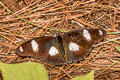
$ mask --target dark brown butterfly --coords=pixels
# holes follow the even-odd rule
[[[19,46],[16,50],[17,54],[21,56],[30,56],[35,58],[39,58],[41,61],[46,62],[50,64],[59,65],[70,63],[81,60],[82,59],[83,59],[88,56],[91,50],[93,45],[100,40],[104,39],[104,38],[106,35],[106,31],[102,29],[85,28],[81,29],[79,29],[64,33],[64,35],[60,35],[60,34],[55,37],[49,36],[44,36],[36,38],[33,39],[26,42]]]

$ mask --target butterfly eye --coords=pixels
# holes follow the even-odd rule
[[[79,51],[79,45],[75,44],[77,43],[71,42],[69,44],[69,50],[72,51]]]
[[[52,46],[49,51],[48,53],[52,56],[54,56],[59,53],[56,47]]]
[[[87,29],[83,29],[83,35],[86,39],[86,40],[90,41],[91,40],[91,36],[88,30]]]

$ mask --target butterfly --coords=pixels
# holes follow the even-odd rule
[[[91,50],[92,49],[94,44],[95,44],[99,41],[104,39],[106,35],[106,31],[100,28],[81,28],[83,29],[78,29],[67,32],[62,35],[58,33],[56,37],[50,36],[45,36],[34,38],[25,42],[18,47],[17,46],[16,52],[18,55],[23,56],[29,56],[40,59],[41,61],[49,63],[49,64],[60,65],[66,64],[79,61],[85,58],[90,54]]]

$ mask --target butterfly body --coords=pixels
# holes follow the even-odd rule
[[[64,35],[57,35],[56,37],[48,36],[44,36],[37,38],[35,38],[26,42],[19,46],[16,50],[17,54],[21,56],[31,56],[37,58],[39,58],[41,61],[46,62],[50,64],[60,65],[70,63],[81,60],[88,56],[91,50],[93,45],[100,40],[104,39],[104,38],[106,35],[106,31],[105,31],[102,29],[85,28],[81,29],[79,29],[64,33]]]

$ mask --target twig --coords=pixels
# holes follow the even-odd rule
[[[16,14],[14,14],[14,12],[6,7],[4,4],[3,5],[1,1],[0,4],[9,12],[15,15],[15,16],[19,18],[23,21],[35,26],[41,28],[42,29],[46,29],[54,31],[63,32],[67,32],[63,30],[59,30],[54,28],[45,27],[41,27],[38,25],[26,20],[27,19],[24,19]]]
[[[72,77],[64,70],[60,67],[60,68],[71,80]]]
[[[98,73],[96,77],[98,77],[103,73],[113,66],[119,62],[115,62],[113,63],[105,69],[99,73]],[[119,61],[120,61],[120,60],[119,59]]]
[[[120,39],[120,37],[117,38],[108,40],[109,41],[102,42],[93,46],[94,47],[107,43]]]

